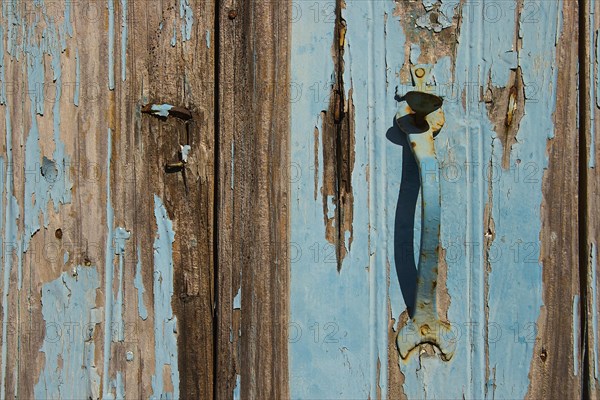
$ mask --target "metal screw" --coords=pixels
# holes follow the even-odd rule
[[[228,13],[228,18],[231,20],[235,19],[237,16],[237,11],[232,9]]]
[[[423,68],[419,68],[415,70],[415,75],[419,78],[423,78],[425,75],[425,70]]]

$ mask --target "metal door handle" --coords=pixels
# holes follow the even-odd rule
[[[434,137],[441,129],[445,121],[442,107],[442,98],[428,92],[432,88],[426,85],[431,67],[424,65],[418,65],[410,68],[417,90],[406,93],[396,118],[399,127],[406,135],[419,168],[421,187],[422,217],[420,248],[416,292],[415,309],[409,321],[400,331],[396,340],[401,357],[405,360],[412,350],[422,344],[428,343],[438,348],[442,359],[448,361],[453,355],[456,344],[449,324],[440,320],[436,306],[436,290],[437,286],[440,225],[440,192],[439,169],[434,144]]]

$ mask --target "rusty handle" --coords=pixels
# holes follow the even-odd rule
[[[441,321],[437,313],[436,300],[437,286],[441,205],[440,192],[439,167],[435,151],[434,137],[441,129],[444,123],[441,98],[427,92],[413,91],[404,95],[404,101],[396,118],[399,128],[405,133],[419,167],[421,187],[422,217],[420,248],[416,292],[415,309],[411,318],[398,334],[396,341],[401,357],[405,360],[412,350],[425,343],[435,346],[440,352],[441,359],[448,361],[453,355],[456,344],[448,323]],[[421,88],[424,84],[425,74],[415,74],[413,69],[413,76],[422,77]]]

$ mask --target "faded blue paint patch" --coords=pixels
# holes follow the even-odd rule
[[[182,41],[189,41],[191,38],[192,28],[194,19],[193,18],[193,11],[190,5],[189,0],[179,0],[180,12],[180,17],[182,21],[181,29]]]
[[[175,24],[173,27],[173,34],[170,43],[173,48],[176,45],[177,33],[177,32]]]
[[[109,90],[114,90],[115,86],[115,69],[114,56],[115,34],[115,11],[114,0],[107,0],[108,16],[108,66],[107,64],[108,72],[108,86]]]
[[[128,32],[127,21],[128,17],[127,0],[121,0],[121,15],[122,19],[121,24],[121,80],[124,82],[126,79],[126,65],[127,43],[127,38]]]
[[[240,400],[241,398],[241,378],[240,374],[236,374],[236,381],[235,386],[233,390],[233,400]]]
[[[210,35],[210,31],[208,29],[205,31],[205,35],[206,43],[207,48],[210,48],[211,39]]]
[[[134,281],[134,287],[136,288],[138,296],[138,314],[142,320],[147,320],[148,314],[144,301],[143,295],[145,291],[142,276],[142,265],[141,248],[138,243],[137,252],[137,256],[136,271]]]
[[[573,352],[573,372],[574,376],[578,376],[579,362],[579,348],[580,328],[579,305],[579,295],[575,295],[573,298],[572,313],[573,317],[572,324],[572,330]]]
[[[155,350],[155,372],[152,378],[152,387],[153,393],[150,399],[165,399],[170,398],[179,399],[179,379],[177,349],[177,319],[172,310],[171,303],[173,292],[173,259],[172,246],[175,236],[171,221],[168,217],[167,211],[159,197],[154,194],[154,211],[157,227],[157,233],[154,243],[154,283],[153,287],[154,301],[154,324]],[[165,383],[163,381],[166,366],[174,389],[173,393],[163,391]]]
[[[66,265],[68,263],[69,259],[69,252],[67,251],[65,251],[63,255],[63,265]]]
[[[77,266],[74,276],[64,272],[56,279],[42,286],[42,313],[45,323],[45,338],[40,351],[45,354],[45,364],[34,387],[35,399],[86,398],[99,398],[99,379],[94,360],[94,346],[93,337],[96,324],[100,322],[96,310],[96,292],[99,287],[99,278],[95,267],[87,267]]]

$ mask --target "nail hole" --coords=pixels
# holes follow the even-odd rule
[[[55,230],[55,237],[60,240],[61,239],[62,239],[63,234],[61,229],[59,228]]]
[[[228,18],[231,20],[235,19],[237,16],[237,11],[235,10],[230,10],[228,13]]]

